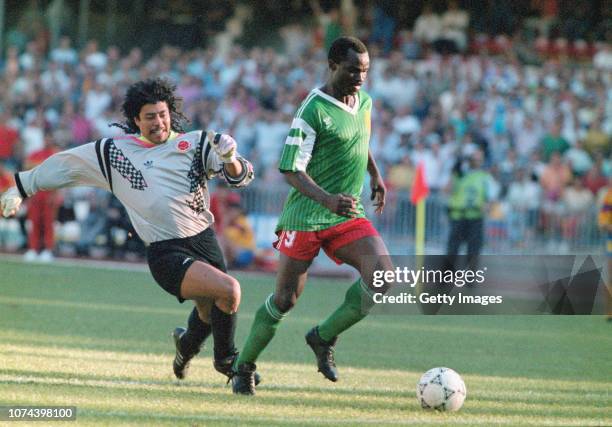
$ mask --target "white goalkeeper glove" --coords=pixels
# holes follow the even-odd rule
[[[15,187],[10,187],[0,198],[0,209],[4,217],[14,216],[17,212],[23,200],[17,188]]]
[[[208,137],[211,144],[214,150],[219,157],[223,163],[233,163],[236,159],[237,144],[235,140],[229,135],[223,134],[216,134],[213,132],[208,132]]]

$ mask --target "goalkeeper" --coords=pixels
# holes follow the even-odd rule
[[[232,187],[244,187],[254,178],[251,164],[236,153],[237,143],[231,136],[199,130],[183,134],[182,124],[185,119],[179,107],[180,99],[175,96],[175,87],[163,79],[150,79],[135,83],[128,89],[122,107],[125,123],[113,123],[127,132],[126,136],[102,139],[53,155],[36,168],[15,174],[16,187],[9,188],[0,199],[0,207],[5,217],[15,215],[23,200],[39,191],[82,185],[94,186],[112,192],[124,205],[135,229],[147,246],[147,258],[151,273],[158,284],[182,303],[187,298],[196,304],[189,317],[187,329],[177,328],[173,333],[176,349],[173,367],[175,375],[180,379],[184,378],[190,359],[199,352],[204,340],[212,333],[214,340],[214,367],[227,376],[237,353],[234,344],[236,317],[241,295],[239,282],[227,274],[223,257],[211,226],[214,220],[209,208],[208,180],[220,174]]]
[[[382,212],[385,202],[385,186],[369,149],[371,101],[370,95],[361,90],[369,68],[369,56],[365,45],[354,37],[341,37],[333,42],[328,52],[329,77],[325,85],[310,92],[295,114],[282,154],[279,167],[292,187],[277,226],[278,239],[273,246],[281,252],[275,290],[257,312],[248,338],[235,366],[235,375],[232,379],[233,391],[238,394],[254,394],[255,378],[255,361],[273,337],[279,324],[295,304],[304,288],[309,267],[321,248],[338,264],[347,263],[359,271],[361,278],[350,286],[342,303],[329,317],[306,333],[306,341],[315,354],[319,370],[330,382],[339,380],[334,358],[334,348],[338,335],[365,317],[371,302],[373,269],[393,269],[384,243],[370,222],[366,219],[360,197],[366,172],[370,174],[370,185],[377,213]]]

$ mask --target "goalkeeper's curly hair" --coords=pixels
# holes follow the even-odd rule
[[[171,130],[182,133],[184,132],[183,123],[188,122],[188,120],[181,111],[182,98],[175,96],[176,86],[167,80],[160,78],[149,79],[132,84],[127,91],[121,108],[126,121],[123,123],[111,123],[109,126],[119,127],[129,134],[139,133],[140,131],[135,122],[134,118],[138,116],[142,107],[146,104],[154,104],[158,102],[166,102],[171,115]]]

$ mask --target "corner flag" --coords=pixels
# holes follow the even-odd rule
[[[421,161],[417,167],[411,193],[411,202],[416,205],[421,201],[427,197],[429,193],[429,189],[426,182],[425,177],[425,172],[424,165]]]

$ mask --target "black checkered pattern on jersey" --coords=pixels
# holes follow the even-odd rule
[[[131,188],[142,191],[148,186],[140,170],[137,169],[123,153],[120,149],[115,146],[114,141],[110,140],[109,143],[109,160],[111,167],[118,171],[122,177],[130,182]]]
[[[204,169],[204,162],[202,156],[203,145],[206,133],[202,131],[202,137],[196,149],[188,175],[190,182],[190,193],[193,193],[193,199],[186,204],[197,214],[202,214],[205,210],[205,202],[206,176]],[[210,146],[208,143],[204,158],[207,158],[210,150]]]

